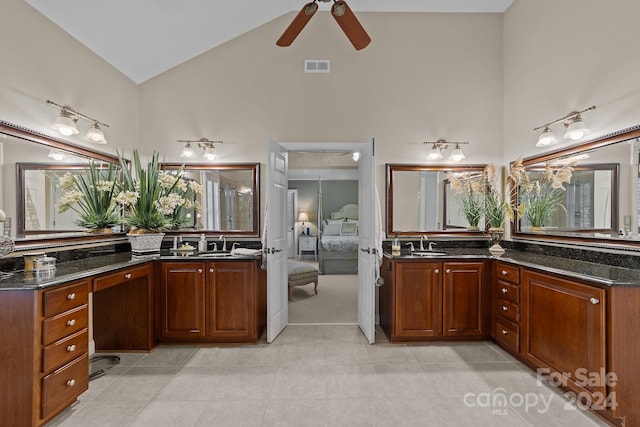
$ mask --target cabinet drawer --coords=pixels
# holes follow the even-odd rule
[[[42,418],[45,418],[63,409],[67,406],[74,402],[81,393],[88,389],[88,381],[89,371],[88,356],[84,355],[47,376],[42,379]]]
[[[316,241],[315,238],[300,238],[299,245],[300,243],[300,249],[305,250],[315,250],[316,245]]]
[[[515,324],[519,324],[520,318],[519,305],[510,302],[505,299],[499,298],[496,303],[496,314]]]
[[[149,269],[147,265],[119,270],[113,273],[99,277],[93,280],[93,291],[100,291],[129,281],[148,276],[149,274]]]
[[[80,356],[88,353],[88,332],[86,328],[79,332],[54,343],[48,346],[43,349],[42,370],[45,374],[63,365]]]
[[[44,317],[51,317],[71,309],[88,303],[88,285],[87,281],[82,281],[74,284],[50,290],[44,292],[43,297],[43,313]]]
[[[507,281],[515,284],[519,284],[519,267],[515,266],[502,262],[496,262],[494,269],[494,274],[496,279]]]
[[[51,318],[43,320],[43,328],[42,333],[43,345],[48,345],[63,338],[88,327],[88,309],[86,304],[82,306],[66,312]]]
[[[498,280],[496,284],[496,293],[498,299],[504,299],[511,302],[515,304],[519,304],[520,300],[520,291],[519,286],[506,282]]]
[[[519,330],[518,326],[507,321],[503,321],[502,319],[497,319],[495,328],[495,337],[499,344],[501,344],[515,352],[519,352],[520,347]]]

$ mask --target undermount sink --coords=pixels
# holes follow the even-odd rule
[[[428,257],[433,256],[433,257],[437,256],[441,256],[448,255],[448,253],[447,252],[433,251],[415,251],[411,252],[412,257],[413,256],[419,256]]]

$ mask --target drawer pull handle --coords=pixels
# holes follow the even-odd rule
[[[66,322],[67,326],[74,326],[76,324],[76,320],[75,319],[71,319]]]
[[[435,269],[434,272],[436,274],[440,273],[439,272],[439,269]]]
[[[71,293],[67,295],[67,300],[74,300],[76,298],[76,294],[75,293]]]
[[[202,273],[204,271],[201,269],[197,269],[198,274],[199,273]]]
[[[446,269],[446,273],[448,274],[452,271],[450,269]]]
[[[503,305],[502,308],[503,311],[508,311],[508,307]]]
[[[600,303],[600,300],[596,298],[592,297],[591,299],[590,297],[590,302],[594,305],[596,305]]]
[[[132,277],[131,273],[128,273],[124,275],[125,280],[126,279],[130,279]]]
[[[214,268],[210,268],[209,271],[211,273],[215,272],[214,271]]]
[[[502,287],[501,292],[504,294],[508,293],[508,289],[507,288],[503,288]]]
[[[504,270],[502,270],[501,273],[503,276],[507,276],[508,275],[508,271]]]
[[[74,344],[72,345],[70,345],[66,348],[68,352],[72,352],[76,350],[76,345]]]
[[[508,333],[508,331],[504,329],[501,330],[503,331],[501,331],[503,335],[507,335]]]
[[[75,385],[75,380],[73,379],[66,381],[66,385],[69,387],[71,387]]]

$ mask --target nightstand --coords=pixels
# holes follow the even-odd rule
[[[317,261],[317,237],[313,235],[299,235],[298,260],[303,256],[303,252],[313,252],[313,256]]]

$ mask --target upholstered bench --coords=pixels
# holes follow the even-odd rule
[[[292,300],[292,295],[293,287],[307,284],[314,283],[314,291],[317,295],[318,277],[318,269],[313,264],[287,260],[288,270],[288,290],[289,300]]]

